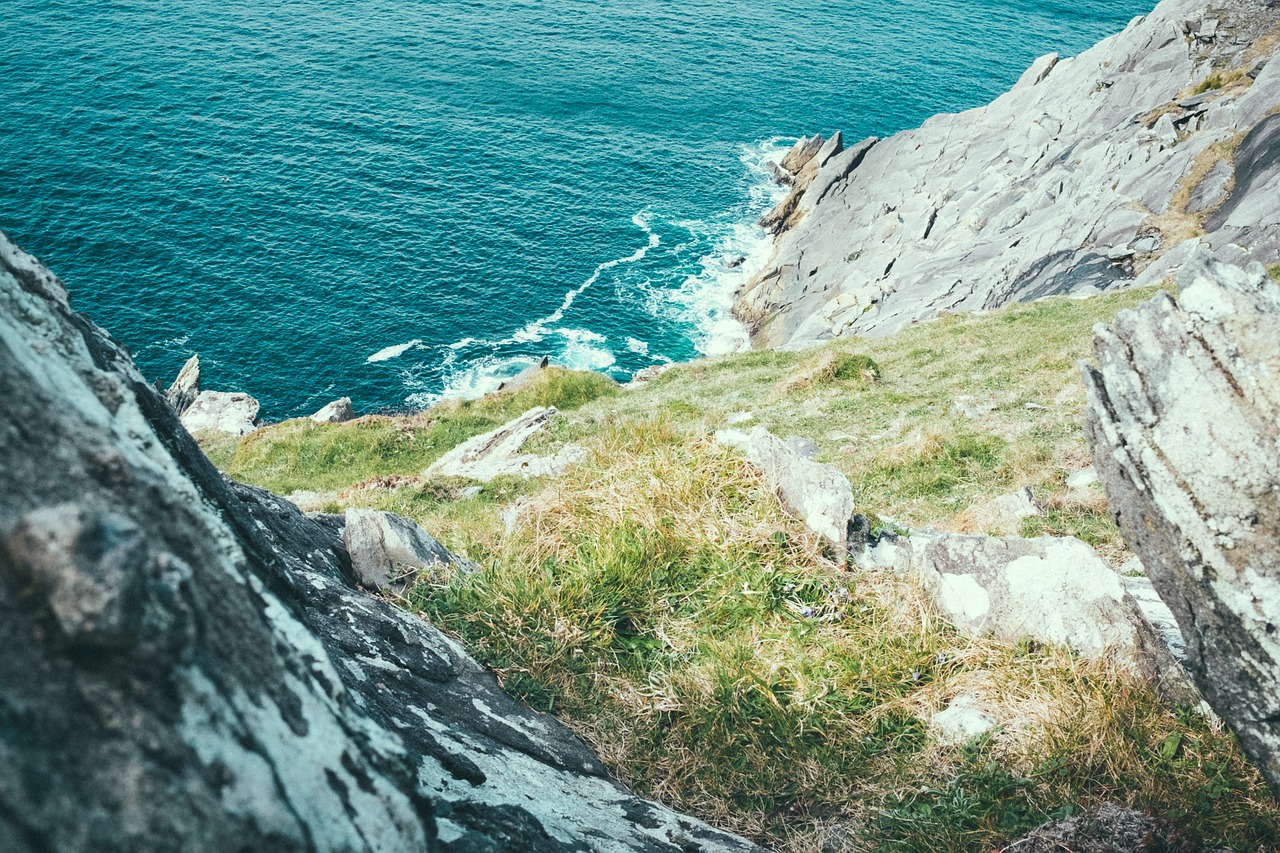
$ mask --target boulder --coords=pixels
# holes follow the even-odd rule
[[[1098,657],[1112,651],[1118,659],[1136,659],[1140,643],[1141,614],[1126,592],[1117,573],[1099,559],[1087,544],[1072,538],[1033,538],[938,535],[916,550],[916,570],[943,615],[965,633],[976,636],[991,634],[1012,642],[1024,637],[1071,648],[1087,657]]]
[[[751,844],[630,794],[606,773],[596,755],[555,719],[520,706],[453,640],[416,617],[354,587],[349,558],[331,523],[312,521],[286,501],[222,477],[123,349],[92,322],[70,310],[62,283],[0,234],[0,503],[0,767],[0,849],[14,853],[99,850],[465,851],[755,851]]]
[[[200,393],[200,364],[198,354],[193,354],[180,370],[174,381],[165,392],[165,397],[179,415],[183,414],[192,404]]]
[[[1029,488],[1025,487],[1014,492],[973,507],[963,514],[964,528],[973,532],[994,533],[1002,535],[1016,535],[1021,533],[1023,519],[1044,516],[1044,511]]]
[[[777,492],[785,508],[835,547],[842,558],[848,551],[855,506],[852,489],[846,477],[831,466],[815,462],[796,450],[789,442],[778,438],[762,427],[749,430],[722,430],[715,434],[716,443],[740,450],[747,459],[760,470],[769,486]]]
[[[1272,789],[1280,795],[1280,347],[1280,288],[1259,264],[1243,270],[1199,257],[1182,268],[1178,301],[1163,293],[1136,309],[1121,313],[1109,328],[1099,328],[1095,342],[1097,365],[1084,367],[1088,398],[1086,429],[1114,519],[1180,626],[1186,645],[1186,667],[1209,705],[1230,725]]]
[[[958,746],[974,738],[993,730],[996,726],[995,719],[984,709],[984,704],[979,697],[968,695],[961,695],[952,700],[946,708],[933,715],[930,721],[930,728],[936,740],[943,745]]]
[[[352,420],[356,417],[350,397],[343,397],[329,403],[310,416],[311,420],[318,423],[342,423]]]
[[[531,437],[546,428],[556,411],[554,407],[547,408],[537,407],[499,428],[468,440],[447,453],[426,469],[424,477],[459,477],[486,482],[499,476],[510,475],[525,477],[556,476],[572,465],[585,459],[585,451],[578,445],[567,445],[555,454],[548,456],[521,453],[523,446]]]
[[[1077,490],[1084,490],[1099,482],[1099,478],[1096,470],[1092,467],[1087,467],[1068,476],[1065,481],[1065,485],[1070,489]]]
[[[233,392],[202,391],[181,416],[181,421],[188,431],[194,433],[203,431],[224,433],[236,436],[246,435],[257,428],[258,401],[247,393]]]
[[[804,166],[817,154],[825,142],[821,135],[816,134],[811,137],[801,137],[779,163],[781,169],[793,176],[799,173]]]
[[[342,540],[357,580],[363,587],[373,590],[395,589],[402,590],[410,586],[420,571],[436,569],[454,565],[471,569],[472,564],[455,556],[412,520],[380,510],[352,508],[346,510]]]

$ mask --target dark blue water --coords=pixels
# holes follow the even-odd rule
[[[307,413],[334,396],[350,394],[363,411],[421,405],[441,394],[482,392],[540,355],[622,376],[652,363],[738,347],[742,334],[727,316],[730,293],[756,261],[762,237],[750,224],[775,198],[760,165],[798,134],[842,128],[850,139],[915,126],[932,113],[978,106],[1009,86],[1035,56],[1053,50],[1075,54],[1145,10],[1150,0],[1080,0],[1076,2],[749,0],[114,0],[4,0],[0,51],[0,226],[64,277],[78,306],[130,347],[148,375],[169,379],[192,351],[202,354],[207,387],[246,390],[260,398],[269,419]],[[727,262],[751,254],[744,273]]]

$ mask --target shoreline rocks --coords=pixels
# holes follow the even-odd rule
[[[749,326],[755,347],[797,349],[839,336],[888,334],[945,312],[977,311],[1058,294],[1085,296],[1140,284],[1159,284],[1143,272],[1191,238],[1222,252],[1268,263],[1280,260],[1280,167],[1273,156],[1280,133],[1280,116],[1267,115],[1280,104],[1280,61],[1250,52],[1276,16],[1263,0],[1233,0],[1210,7],[1202,0],[1164,0],[1153,11],[1076,58],[1038,58],[1011,90],[985,106],[955,115],[935,115],[920,127],[821,158],[820,137],[802,139],[788,156],[793,191],[761,223],[776,236],[772,259],[737,295],[733,313]],[[1200,192],[1182,193],[1183,181],[1204,172]]]

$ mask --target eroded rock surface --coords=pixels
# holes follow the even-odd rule
[[[180,370],[174,381],[165,392],[165,396],[180,416],[188,409],[200,393],[200,364],[198,355],[193,354]]]
[[[182,425],[192,432],[218,432],[236,436],[245,435],[257,429],[257,417],[260,405],[256,399],[243,392],[202,391],[181,415]]]
[[[1055,294],[1086,295],[1133,285],[1157,283],[1185,257],[1176,250],[1191,233],[1193,241],[1269,263],[1280,258],[1280,116],[1268,115],[1280,102],[1280,67],[1274,43],[1259,38],[1277,25],[1276,6],[1268,0],[1163,0],[1153,12],[1076,58],[1042,57],[1009,92],[983,108],[931,118],[920,127],[879,141],[867,140],[823,159],[811,139],[796,147],[809,155],[796,174],[791,195],[761,222],[777,235],[773,257],[739,294],[734,312],[749,325],[756,346],[797,348],[838,336],[887,334],[944,312],[981,310]],[[1205,174],[1198,194],[1181,194],[1183,181]],[[1226,84],[1191,96],[1215,71]],[[1230,150],[1239,133],[1246,136],[1233,156]]]
[[[492,431],[469,439],[448,452],[424,471],[426,477],[458,477],[487,482],[499,476],[514,476],[531,477],[560,474],[571,465],[585,458],[585,451],[578,445],[568,445],[550,456],[522,452],[525,444],[535,435],[545,429],[556,412],[554,407],[537,407],[526,412],[519,417]]]
[[[1186,666],[1208,703],[1233,729],[1275,793],[1280,794],[1280,345],[1280,289],[1259,265],[1244,269],[1200,260],[1183,271],[1178,301],[1163,293],[1133,311],[1122,312],[1108,329],[1099,327],[1095,343],[1098,366],[1085,366],[1088,401],[1086,428],[1114,518],[1179,625],[1186,644]]]
[[[554,720],[520,707],[451,640],[427,624],[353,587],[349,558],[334,527],[310,520],[285,500],[227,481],[212,467],[162,398],[108,335],[68,308],[62,283],[0,234],[0,451],[0,833],[4,851],[167,850],[500,851],[747,851],[750,844],[630,795],[606,775],[594,754]]]
[[[343,423],[355,419],[356,415],[350,397],[343,397],[329,403],[310,416],[311,420],[318,423]]]
[[[852,488],[846,477],[833,467],[812,460],[808,447],[797,448],[793,443],[795,439],[782,440],[760,426],[750,430],[723,430],[716,433],[715,442],[740,450],[747,459],[761,471],[765,479],[778,494],[785,508],[835,547],[842,559],[848,551],[855,508]]]

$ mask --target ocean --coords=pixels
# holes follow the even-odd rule
[[[443,397],[483,394],[540,357],[624,379],[641,367],[742,348],[746,337],[729,313],[734,290],[764,261],[769,246],[754,221],[780,197],[763,166],[803,134],[843,131],[847,143],[919,125],[928,115],[976,107],[1008,88],[1036,56],[1052,51],[1074,55],[1147,10],[1150,0],[1081,0],[1077,2],[752,0],[104,0],[5,0],[0,45],[0,227],[64,278],[75,305],[127,345],[148,377],[168,381],[193,351],[202,356],[205,388],[246,391],[259,398],[269,421],[310,413],[336,396],[351,396],[359,413],[421,408]]]

